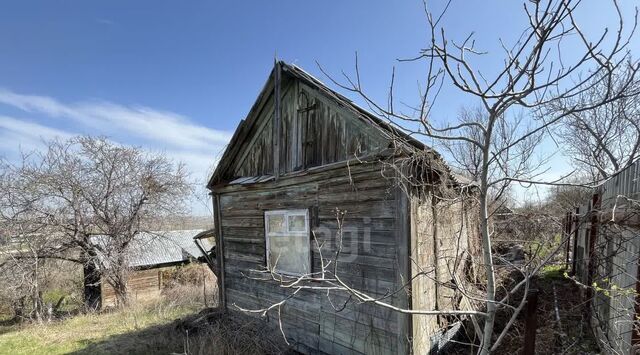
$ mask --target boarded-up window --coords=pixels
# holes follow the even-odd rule
[[[309,217],[308,210],[277,210],[275,211],[265,211],[265,218],[266,239],[267,255],[267,262],[270,269],[278,273],[294,275],[303,275],[310,272],[310,249],[309,226]]]

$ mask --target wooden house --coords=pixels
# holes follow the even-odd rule
[[[213,199],[216,230],[217,259],[222,305],[230,310],[260,310],[286,299],[281,308],[269,319],[282,328],[287,340],[302,353],[373,354],[425,353],[438,346],[440,334],[452,324],[446,317],[413,315],[370,303],[352,302],[348,293],[305,289],[291,296],[293,290],[264,275],[266,270],[290,279],[303,275],[318,275],[324,262],[335,262],[341,279],[354,288],[402,309],[464,309],[468,305],[450,284],[464,281],[468,259],[474,248],[476,227],[471,218],[474,205],[460,196],[473,189],[470,182],[452,174],[438,153],[345,98],[297,66],[277,62],[249,115],[239,125],[208,184]],[[412,184],[418,176],[426,183]],[[444,190],[455,194],[443,199]],[[429,273],[428,277],[414,277],[419,273]]]
[[[149,302],[159,298],[165,284],[163,277],[164,273],[172,270],[179,266],[205,259],[203,249],[207,250],[213,248],[213,243],[204,238],[207,231],[203,230],[178,230],[174,231],[150,232],[142,232],[136,235],[129,248],[127,256],[127,262],[130,269],[127,282],[129,296],[133,302]],[[116,297],[114,289],[104,280],[99,280],[100,303],[101,307],[111,307],[116,306]],[[101,235],[94,239],[95,243],[105,243],[101,241]],[[198,246],[194,241],[194,236],[200,236]]]

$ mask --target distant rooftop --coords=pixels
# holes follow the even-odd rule
[[[159,231],[153,232],[141,232],[136,236],[129,247],[127,259],[129,260],[129,267],[148,267],[157,265],[178,263],[192,259],[196,259],[203,256],[193,239],[197,235],[205,231],[204,229],[195,229],[193,230]],[[94,237],[94,243],[102,244],[103,246],[107,246],[106,240],[107,236],[102,235]],[[213,248],[213,243],[206,239],[200,239],[206,252]],[[107,249],[105,252],[108,254],[112,251]]]

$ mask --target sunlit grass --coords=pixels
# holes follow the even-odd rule
[[[174,320],[197,311],[195,306],[179,306],[163,304],[150,306],[142,306],[106,313],[81,315],[68,319],[46,323],[25,325],[9,329],[0,327],[0,354],[63,354],[80,350],[92,344],[97,343],[110,337],[116,335],[143,330],[151,327],[170,323]]]
[[[549,264],[551,265],[547,265],[543,266],[540,272],[540,276],[545,279],[561,279],[565,278],[564,273],[565,275],[566,269],[564,264],[556,265],[558,264]]]

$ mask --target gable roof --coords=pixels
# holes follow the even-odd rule
[[[280,70],[284,73],[319,91],[334,102],[353,113],[356,118],[379,129],[383,135],[391,140],[400,140],[409,151],[426,151],[433,153],[435,157],[443,161],[442,157],[433,149],[370,112],[334,90],[298,66],[286,63],[282,61],[277,61],[257,99],[246,118],[240,122],[237,128],[207,184],[209,190],[215,185],[222,182],[222,177],[231,166],[241,149],[242,143],[258,120],[260,109],[266,101],[275,87],[276,70]],[[262,176],[258,177],[241,177],[231,182],[246,184],[272,180],[270,176]],[[471,180],[451,172],[447,165],[447,171],[456,183],[467,183]]]
[[[179,263],[199,258],[203,256],[192,238],[206,230],[177,230],[174,231],[142,232],[136,235],[129,246],[127,257],[129,267],[136,268],[142,268],[162,265]],[[92,242],[106,246],[108,245],[105,235],[94,236]],[[205,250],[209,250],[214,245],[206,239],[202,239]],[[103,255],[99,256],[104,263],[109,259]],[[109,254],[109,249],[104,251]]]

